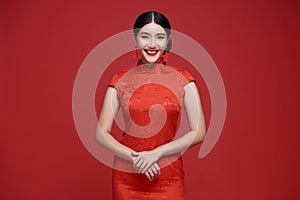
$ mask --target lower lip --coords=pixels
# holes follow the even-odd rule
[[[145,51],[148,55],[153,56],[154,56],[159,52],[157,51],[153,51],[153,54],[152,52],[150,53],[149,51]]]

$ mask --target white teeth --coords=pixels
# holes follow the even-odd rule
[[[147,54],[154,55],[157,53],[157,50],[145,50]]]

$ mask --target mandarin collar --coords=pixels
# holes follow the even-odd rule
[[[143,64],[142,59],[139,59],[137,63],[137,66],[142,65],[144,65],[144,62]],[[166,63],[167,62],[163,61],[163,59],[159,59],[161,60],[155,64],[161,64],[166,65]]]
[[[148,68],[142,61],[142,59],[139,59],[137,63],[137,66],[139,70],[140,68],[139,72],[140,71],[144,73],[156,73],[157,69],[156,71],[157,67],[157,64],[161,64],[166,65],[166,62],[162,59],[158,62],[154,64],[151,68]]]

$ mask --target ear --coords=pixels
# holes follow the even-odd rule
[[[170,34],[167,41],[170,42],[168,41],[172,40],[172,38],[171,34]]]
[[[167,45],[165,50],[166,52],[170,52],[170,51],[172,47],[172,38],[170,34],[167,39]]]
[[[136,47],[137,47],[137,43],[134,33],[132,33],[132,38],[134,42],[135,46]]]

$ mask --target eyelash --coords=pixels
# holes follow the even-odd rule
[[[157,39],[161,40],[166,38],[163,36],[159,36],[158,35]],[[143,39],[148,39],[150,37],[143,35],[140,37]]]
[[[156,38],[161,39],[165,39],[165,37],[163,36],[159,36]]]

